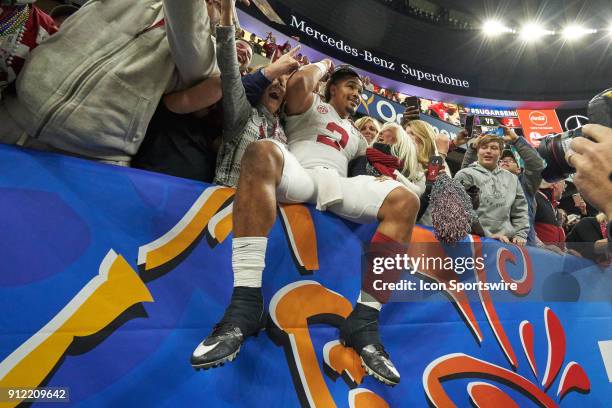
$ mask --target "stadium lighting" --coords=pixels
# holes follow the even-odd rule
[[[571,25],[566,27],[563,31],[563,37],[568,40],[578,39],[588,34],[592,34],[597,32],[597,30],[583,27],[575,25]]]
[[[487,36],[493,37],[499,35],[503,33],[510,33],[515,31],[506,26],[501,22],[497,20],[488,20],[483,23],[482,29],[483,33]]]
[[[546,35],[551,35],[555,32],[548,30],[539,24],[537,23],[529,23],[522,27],[520,34],[523,40],[528,41],[532,41],[540,38]]]

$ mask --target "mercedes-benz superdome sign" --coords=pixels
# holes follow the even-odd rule
[[[271,22],[261,23],[270,26],[288,36],[298,36],[302,43],[332,57],[378,75],[394,80],[424,88],[456,94],[474,96],[478,94],[478,82],[476,78],[460,74],[448,72],[444,69],[423,66],[413,61],[409,61],[387,55],[375,50],[362,48],[337,34],[310,21],[281,3],[274,3],[274,8],[278,15],[282,18],[286,25],[276,24]],[[241,8],[248,14],[256,13],[253,8]]]

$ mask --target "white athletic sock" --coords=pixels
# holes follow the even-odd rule
[[[239,286],[245,287],[260,288],[262,285],[262,277],[265,264],[265,258],[267,243],[267,237],[242,237],[240,238],[234,238],[232,242],[232,264],[234,275],[234,287]]]
[[[367,293],[363,291],[360,291],[360,294],[358,298],[357,303],[360,303],[366,306],[368,306],[377,310],[380,311],[383,305],[379,302],[373,297]]]

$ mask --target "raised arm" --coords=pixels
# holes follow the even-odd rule
[[[524,163],[524,175],[528,189],[531,194],[534,194],[539,187],[542,180],[541,172],[545,169],[544,161],[538,153],[525,139],[520,137],[511,129],[504,127],[504,140],[515,147]]]
[[[288,115],[297,115],[306,112],[313,102],[314,98],[313,92],[317,89],[318,84],[333,66],[333,64],[330,59],[325,59],[315,64],[311,64],[304,67],[291,76],[286,87],[286,98],[285,113]]]
[[[177,68],[181,87],[189,87],[216,73],[215,48],[211,33],[211,23],[207,8],[206,2],[202,0],[188,0],[184,1],[168,0],[163,0],[164,13],[165,17],[166,34],[174,61]]]
[[[231,137],[244,126],[251,114],[252,108],[246,96],[245,90],[241,80],[237,58],[235,44],[235,29],[233,25],[228,26],[222,25],[217,28],[217,44],[218,62],[221,73],[223,96],[222,100],[224,115],[223,122],[224,132],[224,137]]]
[[[466,147],[466,151],[463,158],[461,166],[461,169],[468,167],[471,164],[477,161],[477,153],[473,146],[476,142],[476,140],[471,140],[467,142]]]

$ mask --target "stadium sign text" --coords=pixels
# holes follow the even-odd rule
[[[388,58],[384,58],[377,56],[371,51],[358,49],[348,44],[343,40],[337,40],[328,34],[322,32],[310,26],[302,19],[300,19],[292,14],[290,26],[297,29],[301,32],[322,43],[354,58],[359,58],[363,61],[389,71],[396,72],[400,72],[405,77],[411,77],[419,82],[423,81],[427,81],[445,86],[469,89],[471,83],[467,80],[451,77],[442,73],[436,73],[428,72],[422,69],[416,68],[406,63],[394,61]]]

